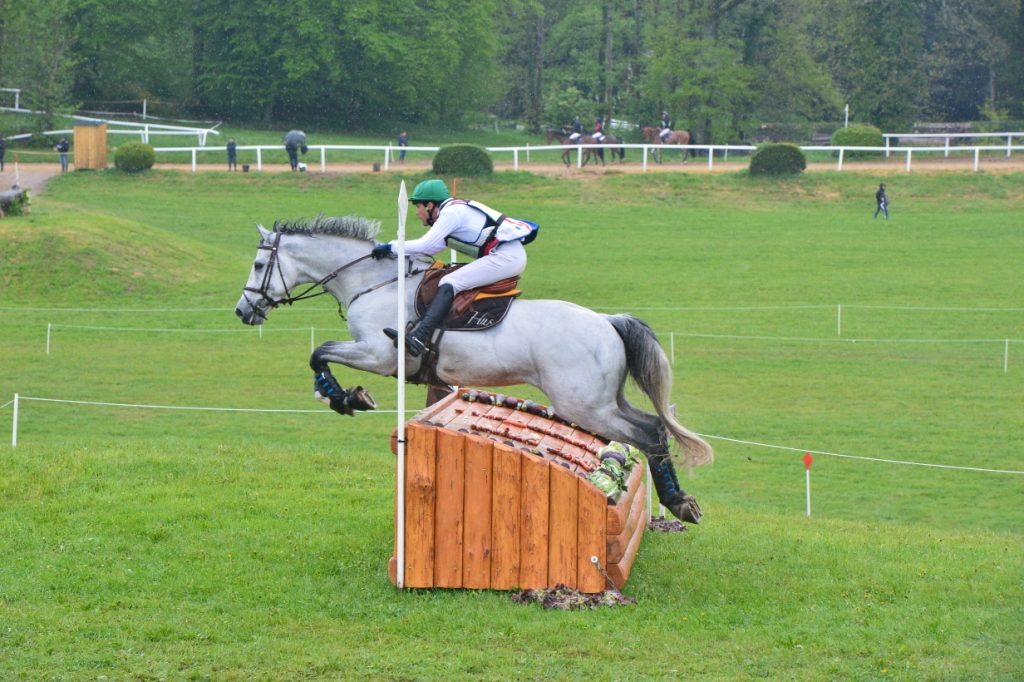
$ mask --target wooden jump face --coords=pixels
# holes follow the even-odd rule
[[[623,587],[635,559],[648,521],[644,465],[634,465],[625,491],[616,504],[610,505],[607,497],[584,477],[601,465],[596,453],[607,441],[553,419],[500,405],[465,401],[460,391],[427,408],[407,424],[405,495],[405,586],[506,590],[544,588],[562,584],[589,594]],[[389,576],[396,585],[397,559],[389,561]],[[613,586],[591,559],[596,556]]]

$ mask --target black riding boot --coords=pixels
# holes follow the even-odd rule
[[[432,338],[433,333],[448,313],[455,295],[454,289],[449,283],[440,286],[428,309],[405,338],[406,352],[413,357],[418,357],[424,353]],[[396,341],[398,336],[397,331],[391,328],[384,328],[384,333],[390,338]]]
[[[650,456],[648,460],[652,477],[660,503],[666,507],[672,514],[681,520],[696,524],[700,522],[702,515],[701,510],[695,499],[680,488],[676,475],[674,464],[668,455]]]

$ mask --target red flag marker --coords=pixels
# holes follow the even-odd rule
[[[809,518],[811,514],[810,480],[810,471],[813,461],[813,457],[808,451],[803,457],[803,461],[805,465],[806,481],[806,513]]]

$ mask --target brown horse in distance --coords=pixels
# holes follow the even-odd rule
[[[689,132],[684,130],[671,131],[666,140],[662,142],[659,129],[654,127],[644,127],[641,132],[643,140],[649,144],[682,145],[683,162],[687,161],[689,154],[689,149],[684,146],[690,144],[691,136]],[[654,150],[656,162],[661,163],[661,150]]]
[[[581,136],[578,142],[574,142],[570,140],[570,135],[566,132],[553,129],[548,129],[546,135],[547,142],[551,143],[557,140],[560,144],[574,146],[578,144],[583,145],[583,158],[582,165],[585,166],[592,156],[596,156],[604,164],[603,150],[599,148],[588,147],[585,145],[594,145],[598,144],[593,137],[586,135]],[[572,150],[567,148],[562,154],[563,163],[567,166],[571,166],[570,157]]]

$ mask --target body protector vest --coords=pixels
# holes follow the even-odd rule
[[[536,238],[540,225],[527,220],[511,218],[481,203],[471,200],[450,199],[448,203],[456,203],[466,205],[485,215],[485,222],[476,239],[471,242],[465,242],[449,236],[444,239],[447,246],[473,258],[479,258],[488,254],[494,247],[503,242],[520,241],[525,245],[530,243]]]

